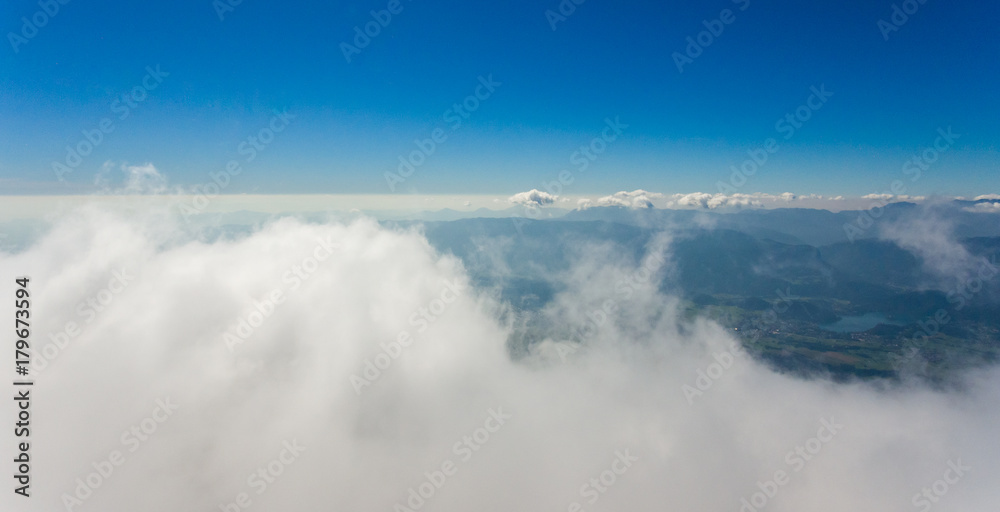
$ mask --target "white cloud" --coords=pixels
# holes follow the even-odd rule
[[[948,203],[941,203],[908,212],[893,222],[879,224],[879,234],[881,238],[888,240],[909,251],[921,259],[924,267],[937,277],[938,281],[929,285],[950,293],[955,288],[957,283],[966,283],[980,268],[981,262],[972,256],[955,235],[954,224],[949,215],[939,211],[940,206]]]
[[[131,194],[158,194],[164,192],[167,188],[165,176],[164,178],[150,162],[143,165],[123,165],[123,170],[126,174],[124,192]]]
[[[874,199],[887,201],[892,199],[895,197],[893,194],[881,193],[873,193],[862,196],[862,199]]]
[[[155,167],[151,162],[140,165],[118,164],[111,161],[105,161],[94,177],[94,184],[107,194],[146,195],[162,194],[167,191],[167,179]],[[118,186],[109,176],[116,167],[122,172],[122,180]]]
[[[764,193],[736,193],[732,194],[695,192],[686,194],[672,194],[667,206],[693,207],[710,209],[725,208],[761,208],[767,204],[786,203],[804,199],[823,199],[823,196],[812,194],[805,196],[801,196],[788,192],[776,195]]]
[[[989,510],[1000,496],[995,481],[1000,468],[995,416],[1000,407],[1000,376],[993,370],[970,376],[964,391],[811,381],[779,374],[743,355],[718,372],[713,366],[734,340],[729,332],[705,319],[687,323],[678,299],[659,294],[657,286],[628,285],[627,295],[617,283],[643,275],[616,251],[580,248],[581,260],[559,280],[564,287],[542,316],[554,329],[527,360],[512,360],[506,343],[513,332],[495,302],[472,289],[461,262],[436,253],[419,233],[389,231],[366,219],[349,224],[308,224],[285,218],[250,234],[211,241],[181,229],[179,221],[85,210],[70,214],[23,254],[0,254],[2,275],[32,275],[34,338],[39,351],[72,320],[81,327],[37,379],[38,401],[32,404],[33,497],[17,503],[26,512],[63,510],[62,493],[71,493],[115,449],[126,459],[77,510],[134,511],[216,510],[246,491],[256,510],[392,510],[449,460],[458,468],[420,510],[456,511],[565,510],[576,501],[591,509],[580,488],[609,468],[618,450],[639,458],[599,496],[601,510],[676,510],[734,511],[780,469],[790,478],[766,504],[766,511],[909,510],[912,496],[941,478],[951,459],[973,467],[934,507],[935,512]],[[277,288],[285,297],[234,352],[227,350],[222,337],[263,307],[253,305]],[[179,408],[131,453],[122,434],[149,417],[158,398],[169,397]],[[306,450],[262,489],[248,485],[248,476],[279,456],[283,442],[296,439]],[[359,397],[350,381],[405,331],[409,341]],[[816,436],[824,418],[845,426],[797,471],[787,456]],[[91,317],[80,314],[78,305],[102,296],[115,271],[135,276]],[[492,407],[512,416],[496,432],[479,432]],[[681,387],[709,378],[704,394],[689,406]],[[306,263],[326,243],[337,249],[321,262]],[[466,438],[481,439],[490,439],[474,451],[457,451]],[[575,351],[566,341],[582,330],[593,331]],[[466,288],[447,303],[441,299],[450,282]],[[646,257],[647,276],[669,271]]]
[[[913,196],[904,194],[900,195],[896,195],[887,193],[871,193],[873,194],[868,194],[861,197],[862,199],[877,200],[886,203],[899,202],[923,201],[927,198],[924,196]]]
[[[1000,202],[982,202],[965,208],[963,209],[966,211],[978,213],[1000,213]]]
[[[621,192],[596,199],[582,199],[578,201],[581,209],[594,206],[613,206],[639,208],[686,208],[721,209],[775,208],[796,206],[810,208],[828,208],[837,212],[844,208],[845,201],[856,203],[858,208],[865,208],[864,200],[878,200],[886,202],[899,201],[924,201],[924,196],[895,196],[887,194],[870,194],[860,198],[846,198],[842,195],[830,197],[818,194],[797,194],[789,192],[774,194],[760,192],[731,194],[698,192],[686,193],[676,193],[668,195],[637,190],[632,192]]]
[[[653,200],[663,198],[662,194],[639,189],[632,191],[620,191],[608,196],[600,197],[595,202],[596,206],[602,206],[606,207],[611,206],[616,207],[637,208],[654,208]]]
[[[559,197],[536,189],[532,189],[532,190],[515,194],[508,198],[507,202],[521,205],[530,206],[542,206],[551,204]]]

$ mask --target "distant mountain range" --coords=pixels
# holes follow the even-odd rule
[[[520,330],[510,343],[515,353],[549,336],[556,327],[541,321],[543,311],[566,286],[566,272],[595,252],[610,254],[625,267],[638,265],[655,239],[670,238],[667,253],[671,270],[653,284],[666,296],[680,297],[686,317],[709,316],[739,334],[748,350],[782,370],[806,374],[822,372],[841,378],[896,377],[911,367],[898,364],[899,355],[925,333],[929,341],[916,360],[926,378],[946,379],[953,369],[994,362],[1000,355],[1000,256],[1000,210],[992,200],[888,204],[872,211],[832,211],[811,209],[716,211],[595,207],[572,211],[544,208],[538,218],[525,218],[523,207],[471,212],[444,210],[382,218],[384,226],[422,230],[437,251],[461,258],[476,286],[510,305]],[[184,224],[199,240],[248,236],[256,227],[280,215],[249,211],[195,215]],[[20,251],[47,228],[43,221],[0,223],[0,250]],[[373,212],[289,212],[309,222],[344,221]],[[933,329],[927,327],[943,314],[948,320]]]
[[[926,320],[943,310],[950,320],[930,336],[931,342],[922,352],[929,378],[944,379],[951,369],[994,361],[1000,353],[1000,277],[979,279],[978,291],[957,293],[959,276],[940,275],[926,260],[926,256],[879,237],[884,226],[912,227],[920,237],[920,223],[930,218],[949,231],[940,234],[967,252],[971,275],[1000,261],[1000,215],[966,211],[962,201],[930,206],[899,203],[887,205],[872,225],[852,242],[845,233],[844,224],[856,222],[861,212],[799,209],[755,210],[727,213],[680,210],[593,208],[573,211],[557,220],[483,218],[421,223],[429,240],[439,251],[460,257],[480,287],[497,290],[498,296],[529,318],[547,305],[562,288],[560,276],[590,247],[608,248],[633,265],[637,264],[656,235],[666,231],[673,240],[668,251],[675,270],[657,284],[664,293],[681,297],[691,314],[711,316],[745,336],[747,347],[783,370],[808,373],[828,372],[840,377],[896,377],[901,369],[893,362],[911,340],[925,330]],[[783,295],[792,296],[789,306],[768,329],[753,329]],[[513,343],[525,345],[546,337],[545,327],[527,322],[531,327]],[[403,226],[415,223],[388,223]]]

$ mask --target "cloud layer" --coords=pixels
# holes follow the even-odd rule
[[[595,202],[596,206],[614,206],[632,208],[654,208],[653,200],[662,198],[663,194],[649,192],[639,189],[630,192],[626,191],[621,191],[611,195],[598,198]]]
[[[996,504],[1000,448],[994,434],[1000,403],[1000,376],[994,371],[969,374],[964,391],[934,391],[911,385],[836,384],[780,376],[735,348],[731,334],[712,322],[684,320],[677,300],[658,293],[655,278],[670,273],[669,238],[660,238],[638,263],[599,247],[581,247],[577,264],[559,277],[566,288],[541,315],[546,334],[531,351],[512,358],[508,342],[516,329],[503,306],[472,286],[459,260],[436,253],[418,231],[389,231],[371,221],[308,223],[282,218],[243,236],[190,235],[175,218],[149,214],[123,216],[88,207],[61,220],[26,252],[0,255],[4,275],[31,275],[38,373],[33,418],[34,498],[17,502],[22,511],[65,510],[66,495],[81,500],[71,510],[132,511],[221,510],[247,496],[253,510],[574,510],[682,510],[737,511],[759,492],[767,511],[913,510],[914,495],[935,484],[955,461],[971,467],[933,505],[933,510],[985,510]],[[117,450],[125,460],[83,499],[77,489]],[[15,498],[7,491],[0,508],[9,509]],[[167,397],[177,408],[165,416],[163,405]],[[14,417],[9,399],[2,416]]]
[[[843,196],[829,197],[815,194],[801,195],[790,193],[772,194],[756,192],[752,193],[735,193],[731,194],[702,192],[665,194],[640,190],[622,191],[595,199],[585,198],[578,200],[578,207],[584,209],[595,206],[635,208],[704,209],[733,209],[804,206],[842,209]]]

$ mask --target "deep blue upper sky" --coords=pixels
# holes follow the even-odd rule
[[[8,34],[0,51],[0,193],[70,192],[92,182],[104,163],[152,163],[176,185],[200,184],[235,158],[245,170],[226,192],[388,193],[384,174],[440,127],[448,136],[396,191],[400,193],[511,193],[539,187],[565,169],[575,174],[569,193],[603,193],[640,188],[664,192],[715,191],[717,184],[770,136],[778,139],[781,147],[739,191],[859,195],[884,191],[901,173],[905,160],[934,143],[937,129],[949,127],[962,136],[907,189],[908,193],[973,195],[998,191],[1000,126],[1000,9],[995,2],[928,0],[885,40],[876,22],[890,19],[894,0],[781,2],[720,0],[696,2],[586,0],[552,30],[545,10],[559,11],[560,1],[456,2],[401,0],[402,9],[348,64],[340,46],[389,1],[319,2],[244,0],[220,21],[211,0],[140,3],[74,0],[67,4],[15,52]],[[114,128],[62,183],[56,181],[52,166],[107,117]],[[726,8],[736,19],[679,74],[672,57]],[[577,172],[570,155],[603,131],[605,118],[617,117],[629,126],[585,171]],[[834,95],[786,141],[774,123],[807,101],[811,87],[823,85]],[[238,150],[240,143],[267,126],[275,110],[286,110],[296,117],[251,163]],[[455,130],[441,116],[476,90],[479,76],[490,76],[502,84]],[[123,118],[117,98],[142,83],[148,65],[170,74]],[[41,9],[36,2],[21,1],[0,6],[2,33],[21,33],[23,22]]]

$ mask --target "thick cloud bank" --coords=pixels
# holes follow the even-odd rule
[[[5,490],[1,510],[168,511],[546,511],[698,510],[702,511],[993,510],[998,500],[1000,379],[995,371],[971,374],[963,391],[941,392],[917,387],[807,381],[776,374],[737,349],[731,334],[706,320],[681,320],[676,300],[659,294],[650,282],[670,271],[669,244],[650,247],[644,260],[630,263],[611,254],[586,254],[563,277],[566,287],[546,311],[551,338],[536,341],[530,354],[512,359],[508,341],[515,330],[501,306],[472,286],[459,260],[437,254],[418,232],[389,231],[368,220],[312,225],[284,218],[240,237],[192,239],[169,219],[83,210],[69,216],[23,253],[0,255],[2,276],[31,275],[36,381],[32,413],[32,498],[26,499]],[[0,413],[7,423],[16,416],[9,398]],[[13,284],[5,281],[1,293],[12,298]]]

